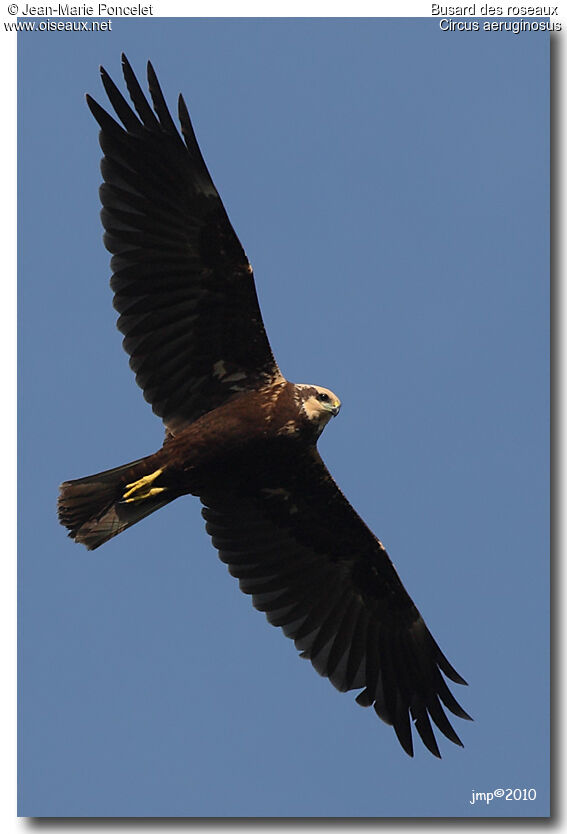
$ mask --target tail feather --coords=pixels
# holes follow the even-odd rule
[[[131,501],[124,501],[124,487],[152,471],[151,458],[143,458],[128,464],[87,477],[62,483],[58,503],[58,513],[61,524],[68,528],[70,537],[83,544],[90,550],[95,549],[113,537],[173,500],[178,495],[166,492]]]

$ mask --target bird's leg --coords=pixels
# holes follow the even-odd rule
[[[165,487],[151,487],[151,484],[162,474],[163,470],[161,468],[148,475],[143,477],[136,481],[126,485],[126,490],[123,495],[122,499],[127,503],[143,500],[150,497],[165,491]]]

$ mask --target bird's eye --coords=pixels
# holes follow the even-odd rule
[[[317,398],[318,398],[319,401],[324,402],[329,402],[330,398],[329,397],[326,393],[319,393]]]

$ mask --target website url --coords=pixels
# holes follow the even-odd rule
[[[48,19],[39,21],[5,21],[4,24],[5,31],[26,32],[41,31],[39,32],[54,31],[88,31],[92,32],[105,31],[112,31],[112,20],[100,21],[72,21],[52,20]]]

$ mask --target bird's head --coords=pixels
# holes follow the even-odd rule
[[[341,404],[340,400],[333,392],[326,388],[318,386],[305,384],[299,384],[295,386],[296,390],[296,399],[302,415],[316,430],[317,435],[320,433],[332,417],[336,416],[339,412]]]

